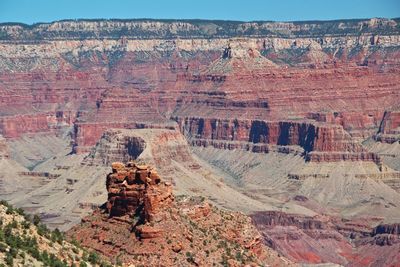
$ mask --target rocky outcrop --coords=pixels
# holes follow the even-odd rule
[[[92,165],[101,165],[108,166],[117,161],[128,162],[132,160],[136,160],[146,147],[146,142],[140,137],[133,134],[124,134],[122,130],[109,129],[104,131],[104,132],[100,139],[90,153],[86,159],[86,161]]]
[[[172,188],[170,183],[166,182],[162,182],[156,171],[145,165],[139,165],[131,162],[126,165],[117,161],[112,164],[112,172],[107,177],[106,185],[108,193],[107,209],[109,213],[110,217],[117,216],[138,216],[142,222],[148,222],[153,221],[159,211],[170,207],[173,201]]]
[[[112,165],[113,172],[108,175],[106,183],[108,194],[108,200],[103,210],[98,209],[91,215],[83,219],[81,224],[74,227],[67,232],[68,236],[77,239],[84,246],[95,250],[108,258],[113,262],[117,260],[125,265],[135,264],[143,264],[147,266],[174,266],[190,264],[206,266],[229,261],[233,266],[252,265],[295,266],[295,264],[263,245],[260,235],[251,223],[251,219],[242,213],[219,210],[200,198],[180,196],[176,201],[173,196],[171,184],[162,181],[155,170],[145,165],[132,162],[125,164],[115,161]]]
[[[377,165],[381,167],[382,163],[382,161],[379,155],[375,153],[363,151],[363,152],[354,153],[354,152],[343,151],[341,152],[311,152],[306,155],[306,160],[312,162],[327,162],[350,161],[358,161],[373,162],[377,164]]]
[[[324,112],[310,113],[305,115],[306,118],[318,121],[319,122],[325,122],[331,124],[337,124],[342,126],[344,130],[348,132],[354,138],[361,141],[369,137],[377,132],[383,115],[383,111],[372,111],[372,110],[367,113],[358,111],[340,111]]]
[[[380,126],[379,131],[374,137],[377,141],[391,144],[400,141],[400,111],[386,111],[383,116],[383,118]]]
[[[400,235],[400,224],[381,224],[374,228],[373,233],[374,236],[380,234],[385,234]]]
[[[161,124],[146,123],[134,122],[106,122],[84,123],[79,123],[75,123],[74,132],[74,138],[73,151],[78,154],[86,153],[90,151],[93,147],[100,139],[104,135],[108,129],[142,129],[146,128],[153,129],[151,128],[162,129],[174,129],[174,125],[171,125],[171,123]]]
[[[363,240],[359,243],[365,244],[369,244],[381,246],[400,246],[400,224],[398,223],[394,223],[392,224],[381,224],[375,227],[372,232],[370,236],[372,237],[367,240]]]
[[[9,157],[9,150],[6,139],[2,136],[0,134],[0,160],[3,159],[8,159]]]

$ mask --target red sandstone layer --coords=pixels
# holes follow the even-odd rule
[[[52,120],[45,119],[43,114],[70,113],[69,125],[75,122],[75,152],[85,152],[96,143],[104,130],[110,127],[134,127],[139,124],[162,124],[169,121],[171,117],[187,118],[191,117],[204,118],[273,121],[284,123],[288,121],[310,119],[340,126],[358,141],[371,136],[378,131],[384,112],[399,105],[400,88],[398,36],[373,36],[361,37],[347,36],[346,42],[342,42],[343,36],[331,37],[321,36],[320,40],[293,37],[288,39],[274,38],[159,40],[85,40],[81,41],[63,40],[24,44],[24,49],[16,49],[22,44],[5,42],[0,44],[4,60],[0,65],[0,110],[3,122],[3,134],[11,138],[26,133],[51,130]],[[355,151],[354,142],[341,142],[334,144],[328,140],[326,149],[322,141],[315,142],[313,150]],[[391,133],[382,133],[380,138],[391,142],[396,140]],[[303,141],[287,140],[287,144]]]
[[[176,118],[181,130],[192,142],[192,144],[206,146],[212,143],[214,147],[225,147],[229,149],[240,148],[257,152],[267,152],[271,149],[267,146],[300,146],[306,154],[306,159],[310,161],[325,162],[348,160],[354,161],[359,160],[380,163],[380,159],[378,155],[368,152],[358,143],[339,125],[324,123],[320,123],[309,121],[276,121],[215,119],[193,118]],[[227,145],[218,144],[218,141],[227,141]]]
[[[388,111],[386,112],[385,112],[380,126],[379,131],[374,137],[377,141],[380,141],[386,143],[394,143],[400,141],[400,111]]]
[[[270,246],[280,252],[287,257],[297,262],[315,264],[327,262],[335,263],[347,266],[396,266],[400,260],[398,252],[400,245],[399,224],[382,224],[375,227],[370,226],[367,224],[373,222],[374,218],[355,220],[349,221],[327,216],[319,216],[311,217],[291,214],[287,214],[282,212],[260,212],[253,215],[252,216],[254,222],[259,230],[263,233],[264,241]]]

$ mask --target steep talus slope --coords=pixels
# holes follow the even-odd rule
[[[251,215],[259,230],[263,233],[265,242],[292,260],[311,263],[332,262],[348,266],[363,266],[374,263],[389,266],[397,262],[398,240],[399,236],[395,230],[382,231],[382,235],[375,235],[375,228],[380,228],[387,224],[396,229],[400,218],[399,207],[399,192],[393,189],[398,189],[398,178],[393,169],[388,174],[388,178],[384,176],[375,163],[365,162],[308,163],[299,155],[279,153],[273,150],[268,153],[254,153],[241,149],[223,149],[211,147],[195,147],[195,154],[231,175],[235,179],[225,179],[225,182],[234,186],[239,191],[260,201],[267,197],[278,199],[285,203],[290,203],[302,206],[314,211],[318,215],[308,216],[290,214],[285,206],[277,206],[280,211],[262,212],[256,212]]]
[[[52,228],[67,229],[78,222],[80,218],[102,203],[104,199],[103,184],[97,181],[96,177],[106,174],[106,168],[99,166],[84,166],[84,155],[77,155],[71,154],[71,147],[68,139],[46,134],[31,136],[25,136],[20,139],[14,139],[5,146],[8,152],[0,160],[2,167],[2,176],[0,190],[2,198],[30,213],[39,214],[43,221]]]

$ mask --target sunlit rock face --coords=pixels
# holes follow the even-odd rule
[[[162,182],[156,170],[153,169],[146,165],[140,165],[130,162],[126,166],[122,163],[115,161],[112,165],[113,172],[108,175],[106,183],[108,194],[107,209],[111,217],[127,215],[134,216],[139,216],[142,221],[153,221],[159,211],[168,208],[171,204],[173,200],[172,189],[171,184],[167,182]]]
[[[98,140],[107,128],[140,128],[169,124],[171,117],[190,118],[188,117],[277,121],[309,119],[323,123],[340,125],[358,141],[378,133],[385,112],[399,109],[399,48],[400,38],[396,20],[373,19],[352,21],[288,23],[259,22],[253,23],[194,21],[65,21],[26,27],[22,25],[0,25],[0,89],[3,93],[0,102],[0,129],[4,137],[13,138],[25,133],[54,132],[65,126],[74,126],[74,152],[86,153]],[[394,137],[380,135],[380,139],[392,142]]]
[[[199,223],[234,238],[240,227],[234,220],[222,221],[228,228],[218,229],[214,223],[221,219],[210,206],[194,201],[185,201],[186,209],[169,213],[172,196],[170,186],[154,178],[154,170],[140,164],[122,167],[108,176],[108,188],[103,184],[112,162],[144,161],[149,166],[156,166],[160,176],[173,186],[175,194],[203,196],[216,206],[249,214],[263,236],[249,235],[249,240],[241,242],[247,250],[260,246],[262,241],[294,261],[313,263],[332,262],[344,265],[364,266],[382,263],[389,266],[397,261],[400,176],[399,116],[400,104],[400,35],[397,18],[343,21],[278,23],[270,22],[179,21],[135,20],[64,21],[30,26],[11,24],[0,24],[0,133],[4,138],[0,142],[2,176],[0,193],[15,204],[40,214],[48,225],[68,229],[105,202],[107,210],[84,222],[88,228],[80,233],[93,248],[111,257],[122,247],[135,255],[137,239],[125,239],[130,234],[146,241],[164,237],[169,230],[191,229],[187,221],[176,222],[191,216]],[[179,260],[171,265],[188,264],[184,255],[191,243],[181,231],[175,244],[161,243],[166,256],[182,252]],[[198,247],[200,267],[207,258],[221,262],[220,254],[206,257],[203,247]],[[92,227],[100,229],[114,226],[109,233],[93,236]],[[131,217],[145,223],[133,231]],[[138,253],[147,253],[150,246],[148,242]],[[153,264],[159,264],[156,250]],[[112,235],[119,236],[113,245]],[[197,232],[202,239],[206,234]],[[151,223],[161,226],[152,228]]]

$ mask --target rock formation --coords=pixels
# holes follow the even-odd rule
[[[317,162],[358,161],[372,161],[379,165],[381,161],[378,155],[367,151],[362,145],[352,139],[351,135],[344,131],[343,126],[318,122],[278,121],[224,119],[184,118],[184,119],[176,118],[180,126],[182,132],[186,134],[193,145],[202,146],[206,146],[211,145],[217,148],[227,147],[229,149],[235,149],[240,148],[254,152],[285,151],[275,147],[295,146],[299,147],[304,152],[306,161]],[[228,145],[222,145],[225,143],[217,141],[227,141]],[[288,152],[292,150],[287,149]]]
[[[3,159],[8,159],[9,157],[9,150],[6,140],[3,136],[0,135],[0,160]]]
[[[400,111],[388,111],[384,113],[382,121],[380,126],[379,131],[374,137],[376,140],[382,142],[391,144],[400,141]]]
[[[162,181],[155,170],[147,166],[132,162],[125,164],[115,161],[112,165],[113,172],[108,175],[106,185],[109,194],[104,213],[100,210],[96,210],[93,214],[83,219],[81,224],[74,227],[68,232],[68,236],[75,238],[83,245],[99,252],[113,261],[119,261],[125,265],[134,264],[173,266],[184,264],[209,265],[220,263],[236,266],[247,264],[270,264],[280,266],[295,266],[293,263],[263,245],[259,235],[250,222],[250,218],[242,214],[219,210],[199,198],[180,197],[175,201],[172,195],[171,184]]]
[[[170,117],[189,118],[242,119],[283,122],[310,119],[342,126],[358,142],[377,133],[385,111],[398,106],[399,92],[397,85],[399,81],[398,65],[399,43],[398,20],[373,19],[369,20],[326,22],[282,23],[261,22],[253,23],[203,21],[84,21],[66,21],[34,25],[0,24],[0,89],[3,93],[0,103],[0,134],[7,138],[16,138],[26,133],[53,132],[61,125],[74,127],[74,152],[87,153],[94,146],[106,129],[156,127],[170,123]],[[319,160],[329,159],[326,155]]]
[[[162,182],[156,170],[152,169],[146,165],[140,165],[130,161],[126,166],[122,163],[115,161],[112,165],[112,172],[107,177],[106,185],[108,193],[107,209],[109,213],[110,217],[127,215],[132,216],[139,216],[141,221],[150,222],[154,220],[158,212],[169,207],[173,201],[172,188],[170,183],[166,182]]]

